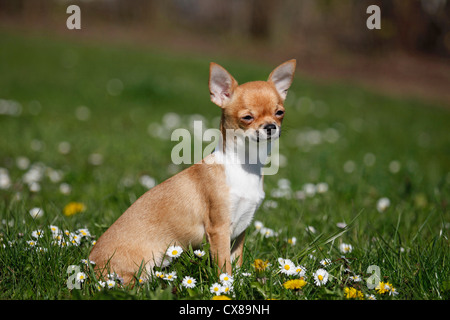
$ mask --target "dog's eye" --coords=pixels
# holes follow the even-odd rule
[[[284,115],[284,111],[283,110],[279,110],[277,111],[276,111],[275,115],[279,117]]]
[[[253,116],[249,115],[247,115],[241,118],[241,119],[248,122],[248,121],[252,121],[253,120]]]

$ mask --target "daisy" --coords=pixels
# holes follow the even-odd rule
[[[384,197],[378,200],[376,205],[378,212],[382,213],[383,212],[390,206],[390,200],[388,198]]]
[[[331,260],[328,258],[326,258],[320,261],[320,263],[321,265],[325,267],[331,264]]]
[[[77,273],[76,277],[76,281],[81,283],[84,282],[85,278],[86,280],[86,274],[82,272],[78,272],[80,273]]]
[[[287,239],[288,244],[295,246],[293,245],[295,245],[297,241],[296,237],[292,237],[292,238]]]
[[[162,279],[164,278],[164,273],[160,272],[161,271],[156,271],[155,274],[156,277]]]
[[[36,244],[36,242],[32,240],[26,242],[32,247],[34,247]]]
[[[301,277],[304,277],[306,272],[306,269],[302,266],[300,265],[295,267],[295,274]]]
[[[316,286],[319,286],[324,285],[327,283],[328,279],[328,273],[326,270],[322,269],[318,269],[313,275],[315,282]]]
[[[167,274],[165,274],[163,279],[166,280],[170,281],[174,281],[177,277],[176,272],[174,271],[172,272],[171,272]]]
[[[38,230],[32,231],[31,236],[37,239],[42,238],[44,233],[44,231],[39,229]]]
[[[350,277],[350,281],[351,280],[355,282],[360,282],[362,280],[360,276],[358,275],[354,275]]]
[[[339,247],[340,251],[345,254],[345,253],[349,253],[352,252],[353,248],[352,245],[343,243],[341,243]]]
[[[205,251],[201,250],[195,250],[194,253],[197,257],[203,257],[205,255]]]
[[[288,259],[285,259],[279,258],[278,261],[280,265],[280,272],[285,274],[287,275],[291,275],[295,274],[296,267],[292,261]]]
[[[174,258],[176,258],[180,256],[183,251],[181,247],[179,246],[171,246],[167,249],[166,253],[169,257]]]
[[[367,301],[368,300],[377,300],[375,296],[376,295],[371,294],[371,295],[366,294]]]
[[[260,230],[264,227],[263,223],[260,221],[255,221],[254,224],[255,229],[259,231]]]
[[[35,207],[36,208],[32,208],[29,212],[29,213],[32,217],[32,218],[36,219],[34,218],[39,218],[43,216],[44,212],[41,208]]]
[[[116,283],[114,280],[107,280],[106,283],[107,288],[110,289],[115,287]]]
[[[225,284],[227,285],[223,285],[221,290],[223,290],[221,291],[225,294],[230,294],[233,290],[233,286],[230,284]]]
[[[223,290],[222,286],[218,283],[214,283],[210,288],[210,292],[216,294],[217,296],[221,294]]]
[[[233,282],[233,277],[229,275],[226,273],[222,273],[219,277],[219,278],[223,285],[231,285]]]
[[[101,289],[105,287],[106,283],[107,282],[102,281],[98,281],[97,288],[100,292],[101,290]]]
[[[85,229],[78,229],[77,232],[83,237],[90,237],[90,233],[88,229],[84,228]]]
[[[187,288],[194,288],[196,285],[196,279],[193,278],[188,276],[185,276],[182,281],[182,285]]]
[[[49,227],[52,233],[52,234],[56,235],[54,234],[59,234],[59,228],[57,226],[51,225]]]

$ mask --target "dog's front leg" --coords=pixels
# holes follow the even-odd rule
[[[232,272],[230,254],[230,233],[228,225],[222,225],[220,226],[212,226],[206,230],[209,244],[210,242],[210,251],[214,261],[218,265],[218,269],[219,273],[226,272],[231,275]]]

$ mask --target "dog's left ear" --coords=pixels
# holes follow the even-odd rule
[[[296,58],[291,60],[287,61],[282,64],[273,70],[269,76],[268,81],[273,83],[276,89],[283,100],[286,100],[287,92],[292,83],[295,71],[296,65]]]

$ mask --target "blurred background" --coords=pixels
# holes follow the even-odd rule
[[[450,3],[446,0],[249,0],[81,0],[0,0],[0,28],[30,33],[63,36],[94,40],[134,43],[173,50],[241,58],[265,62],[276,63],[295,57],[301,74],[323,80],[340,80],[353,81],[361,85],[397,95],[418,96],[448,104],[450,96]],[[69,4],[78,4],[81,10],[81,30],[67,30],[66,25],[67,16],[66,9]],[[381,9],[381,30],[367,30],[367,6],[377,4]]]

